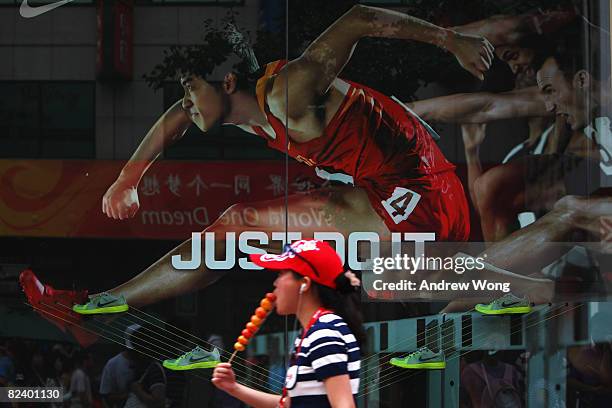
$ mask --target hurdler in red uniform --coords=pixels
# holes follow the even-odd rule
[[[341,171],[352,177],[357,188],[334,187],[265,202],[233,205],[223,214],[232,220],[247,208],[257,211],[256,219],[235,224],[221,216],[201,233],[241,232],[245,230],[268,232],[278,231],[278,223],[271,222],[274,206],[288,205],[295,214],[311,211],[325,215],[325,222],[292,223],[287,216],[287,227],[308,234],[327,228],[345,234],[361,231],[370,231],[385,234],[390,231],[435,232],[437,240],[465,240],[469,232],[466,200],[460,183],[454,174],[454,168],[439,151],[425,125],[389,98],[363,86],[338,79],[338,75],[349,60],[353,49],[360,39],[374,37],[402,39],[427,43],[451,52],[461,66],[482,80],[493,59],[493,46],[483,37],[464,35],[392,10],[356,5],[341,16],[307,47],[300,57],[293,60],[280,72],[283,62],[271,63],[258,83],[256,95],[250,89],[240,87],[236,73],[228,71],[219,87],[207,81],[211,67],[201,63],[209,60],[206,55],[184,58],[168,58],[154,70],[156,78],[165,80],[168,72],[185,74],[180,79],[185,95],[160,116],[102,199],[102,210],[108,217],[118,220],[134,217],[139,209],[137,190],[140,180],[165,147],[173,143],[193,124],[204,132],[220,124],[235,125],[263,136],[273,148],[283,151],[287,148],[291,156],[310,165]],[[207,286],[221,277],[223,271],[202,266],[194,273],[186,273],[173,267],[173,258],[190,252],[193,243],[188,239],[138,275],[103,293],[123,297],[131,307],[140,307]],[[46,289],[42,291],[33,279],[23,279],[25,293],[42,294],[52,301],[56,292]],[[292,122],[291,133],[303,143],[290,142],[280,118],[285,111]],[[309,108],[320,100],[326,101],[319,108],[335,115],[331,120],[319,117]],[[234,251],[223,238],[215,241],[215,251]],[[263,400],[249,405],[268,405],[278,402],[268,395],[259,395]],[[177,51],[191,55],[192,48]],[[273,75],[278,75],[279,81],[272,81]],[[262,246],[277,246],[277,242]],[[337,395],[338,389],[329,393]]]
[[[465,241],[469,236],[469,212],[463,186],[454,172],[455,166],[444,157],[424,123],[399,103],[379,92],[354,82],[337,79],[339,87],[344,91],[345,97],[338,110],[320,137],[304,143],[288,142],[283,121],[272,114],[266,105],[265,92],[267,80],[278,73],[286,61],[277,61],[267,65],[264,75],[258,80],[256,90],[258,103],[266,115],[276,134],[271,136],[259,127],[254,127],[255,132],[265,138],[270,147],[284,152],[288,146],[288,155],[308,165],[333,169],[351,176],[355,186],[362,188],[367,192],[371,204],[392,232],[436,232],[436,240]]]

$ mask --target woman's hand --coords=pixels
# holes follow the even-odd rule
[[[235,374],[230,363],[219,363],[215,368],[213,372],[212,378],[212,382],[217,388],[230,394],[231,396],[237,390],[238,386],[236,379]]]

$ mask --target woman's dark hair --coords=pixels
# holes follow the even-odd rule
[[[363,325],[363,319],[360,311],[361,309],[360,292],[358,287],[351,285],[351,281],[342,273],[337,277],[335,281],[337,288],[336,290],[312,281],[312,286],[315,290],[323,307],[331,310],[338,315],[344,320],[355,337],[359,346],[362,347],[366,342],[366,334]],[[297,279],[301,279],[304,277],[296,272],[292,272]]]

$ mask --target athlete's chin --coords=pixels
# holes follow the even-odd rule
[[[201,116],[199,116],[193,120],[194,124],[203,132],[207,132],[219,127],[222,121],[218,120],[203,120]]]
[[[196,126],[199,129],[203,132],[206,132],[207,130],[206,125],[205,127],[204,121],[199,118],[196,119],[194,118],[193,122]]]

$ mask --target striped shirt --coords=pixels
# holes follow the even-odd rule
[[[288,373],[297,373],[294,384],[289,378],[288,389],[292,408],[317,407],[331,407],[327,395],[323,380],[340,375],[348,374],[353,395],[357,394],[359,387],[360,350],[355,337],[350,330],[348,326],[340,316],[332,313],[323,315],[316,321],[308,331],[302,343],[301,349],[297,359],[297,364],[293,361]],[[301,335],[296,338],[294,353],[301,339]]]

